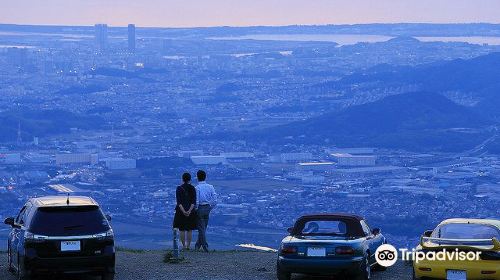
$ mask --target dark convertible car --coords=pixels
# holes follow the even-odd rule
[[[386,239],[377,228],[371,229],[363,218],[355,215],[345,214],[321,214],[303,216],[297,220],[294,226],[288,230],[290,235],[283,239],[279,251],[277,266],[277,275],[279,280],[289,280],[292,273],[319,275],[336,275],[346,277],[346,279],[370,279],[372,266],[383,269],[376,264],[374,253],[379,246],[386,243]]]

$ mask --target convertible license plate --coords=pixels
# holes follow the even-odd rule
[[[326,255],[326,249],[322,247],[308,247],[307,254],[307,256],[312,257],[325,257]]]
[[[466,280],[467,278],[466,271],[458,270],[447,270],[447,280]]]
[[[62,241],[61,244],[61,251],[63,252],[80,251],[81,249],[81,245],[80,241]]]

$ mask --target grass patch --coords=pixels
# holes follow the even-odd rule
[[[184,257],[176,258],[175,259],[174,255],[172,251],[167,251],[164,255],[163,263],[173,264],[177,264],[185,262],[185,258]]]
[[[138,254],[142,254],[146,253],[146,250],[138,249],[133,249],[122,247],[116,247],[116,251],[123,252],[134,253]]]

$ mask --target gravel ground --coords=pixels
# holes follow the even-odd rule
[[[167,280],[171,279],[188,280],[208,279],[217,280],[232,280],[236,279],[247,280],[275,280],[275,263],[276,259],[275,254],[270,253],[252,252],[213,252],[209,253],[193,252],[189,252],[185,254],[186,261],[179,264],[167,264],[163,262],[163,258],[164,252],[157,251],[137,252],[126,252],[120,251],[117,255],[117,272],[115,280]],[[411,267],[398,261],[398,264],[390,268],[384,272],[374,272],[373,277],[374,280],[407,280],[411,279]],[[15,278],[7,269],[7,255],[4,253],[0,253],[0,280],[15,280]],[[100,278],[84,277],[48,277],[42,280],[96,280]],[[294,280],[327,279],[329,278],[314,278],[303,276],[295,276]]]

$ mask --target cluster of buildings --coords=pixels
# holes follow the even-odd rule
[[[224,237],[227,242],[245,237],[251,243],[273,246],[298,215],[313,212],[350,212],[365,215],[400,244],[411,241],[408,237],[417,235],[409,228],[401,229],[391,223],[405,224],[413,220],[420,227],[435,225],[440,219],[457,216],[494,216],[498,214],[500,171],[500,160],[494,155],[461,155],[436,152],[426,154],[370,148],[336,148],[333,142],[310,144],[283,145],[256,140],[231,140],[226,137],[235,131],[259,130],[312,117],[353,104],[367,101],[365,97],[394,92],[377,92],[355,85],[348,89],[331,87],[329,82],[378,64],[416,65],[440,60],[476,56],[500,49],[496,46],[435,43],[421,44],[412,40],[343,46],[322,42],[299,42],[217,41],[201,31],[186,37],[184,31],[136,29],[134,25],[119,29],[99,23],[93,27],[70,27],[44,36],[0,34],[0,104],[2,114],[39,111],[57,108],[89,122],[82,125],[79,121],[62,134],[59,129],[67,120],[39,120],[55,132],[17,120],[1,133],[12,136],[0,144],[0,218],[10,215],[30,196],[67,193],[91,195],[123,226],[128,237],[141,238],[137,233],[148,228],[148,238],[166,242],[175,206],[175,189],[183,172],[204,169],[220,194],[221,203],[214,213],[214,236]],[[93,128],[94,119],[102,119],[102,127]],[[158,224],[166,226],[160,234],[154,230]],[[397,92],[413,89],[409,87],[393,89]]]

